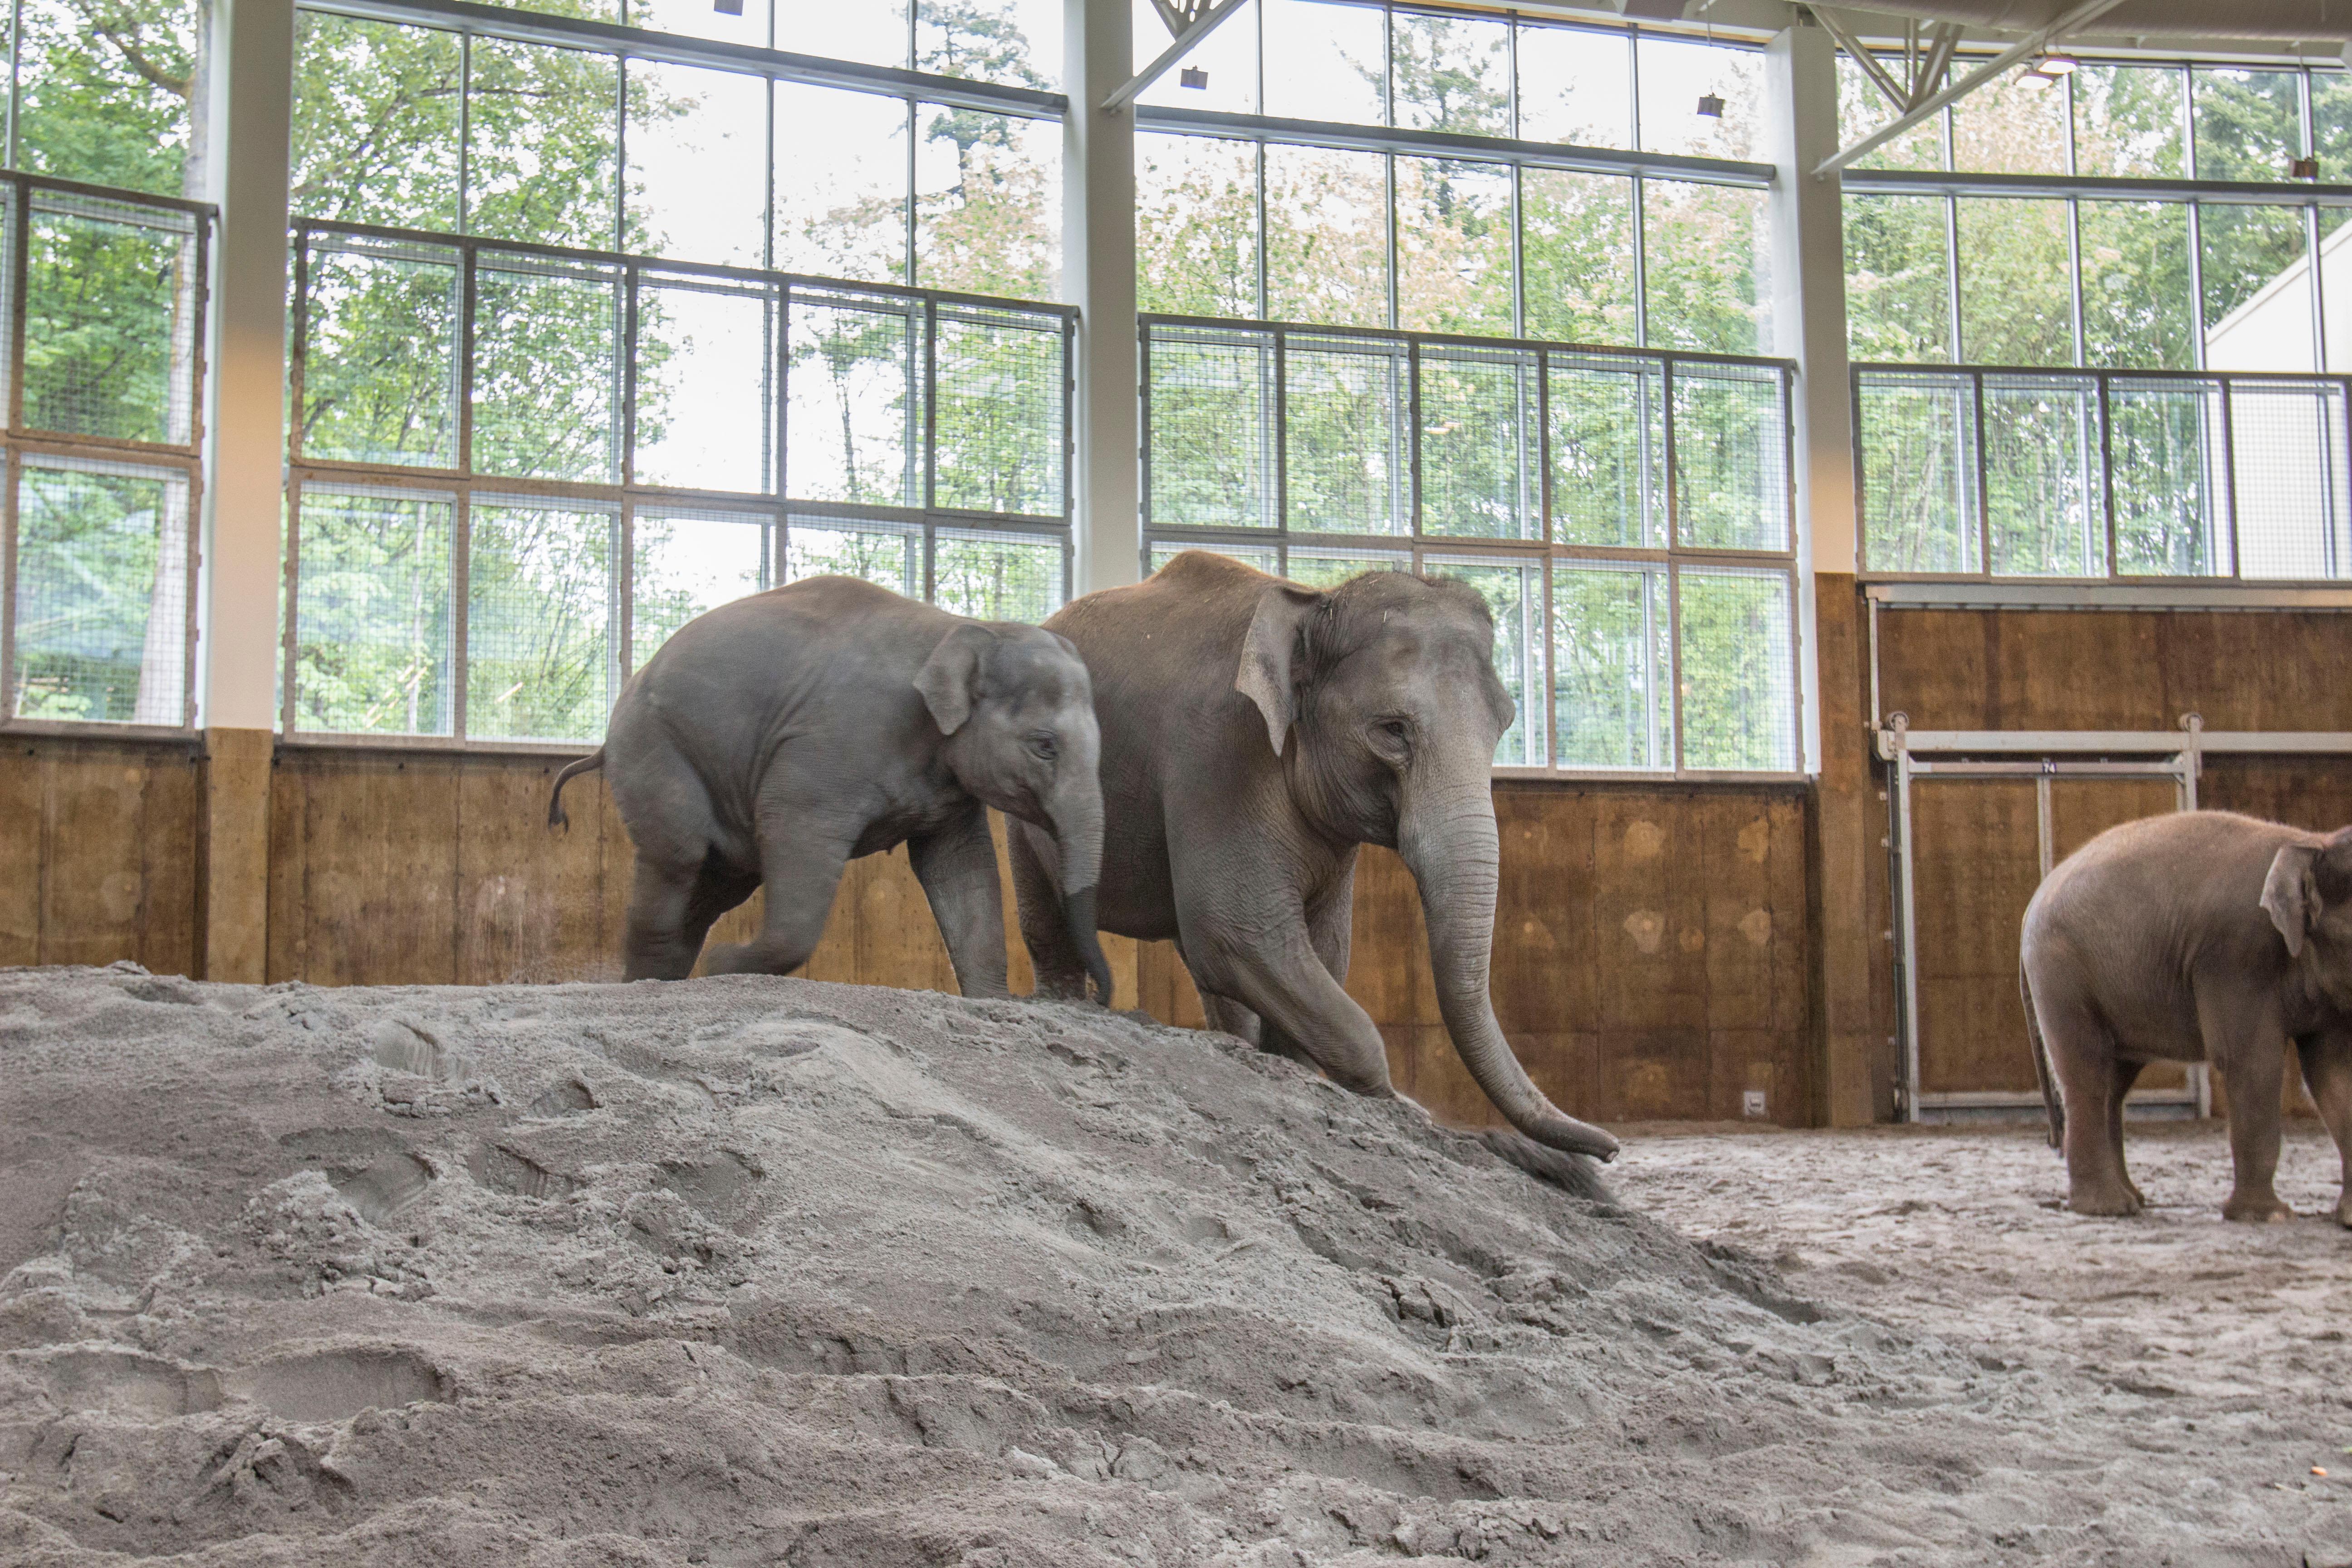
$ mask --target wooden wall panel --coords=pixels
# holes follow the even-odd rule
[[[2040,877],[2035,789],[2031,780],[1922,780],[1913,785],[1916,956],[1923,1090],[2032,1090],[2037,1082],[2026,1047],[2017,972],[2018,925]]]
[[[42,738],[10,741],[0,759],[0,963],[102,964],[128,958],[160,973],[189,973],[196,966],[196,893],[194,851],[200,824],[201,765],[194,741],[148,742]]]

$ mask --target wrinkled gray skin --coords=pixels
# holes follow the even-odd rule
[[[637,856],[625,938],[627,978],[686,978],[712,922],[765,886],[765,926],[756,941],[713,950],[713,973],[788,973],[805,963],[819,940],[847,860],[908,845],[965,996],[1007,996],[1001,889],[986,808],[1035,826],[1053,850],[1048,886],[1078,923],[1090,923],[1102,845],[1099,742],[1087,670],[1067,641],[1032,626],[966,620],[856,579],[819,576],[723,605],[678,629],[630,680],[614,710],[604,747],[557,777],[549,822],[561,825],[563,780],[602,765]],[[1110,979],[1097,944],[1087,942],[1079,959],[1107,1004]]]
[[[1139,940],[1174,939],[1215,1026],[1315,1065],[1349,1089],[1376,1096],[1393,1093],[1380,1030],[1344,990],[1358,846],[1395,847],[1419,881],[1440,1005],[1454,1045],[1482,1089],[1518,1131],[1548,1149],[1611,1158],[1615,1139],[1558,1110],[1528,1079],[1496,1024],[1487,990],[1499,855],[1489,766],[1515,709],[1491,667],[1492,624],[1483,602],[1465,585],[1393,573],[1367,574],[1325,594],[1284,582],[1215,554],[1183,552],[1143,584],[1086,595],[1045,623],[1078,647],[1095,679],[1108,830],[1098,911],[1104,928]],[[1025,831],[1012,845],[1021,923],[1045,994],[1079,985],[1081,942],[1053,894],[1051,845]],[[1559,1160],[1514,1138],[1497,1151],[1559,1180]]]
[[[2131,822],[2100,835],[2054,868],[2032,899],[2022,922],[2021,982],[2054,1144],[2063,1147],[2070,1175],[2070,1207],[2084,1215],[2137,1214],[2146,1201],[2127,1175],[2123,1154],[2122,1099],[2150,1060],[2208,1061],[2225,1077],[2235,1182],[2222,1214],[2232,1221],[2284,1221],[2293,1212],[2274,1194],[2286,1043],[2296,1043],[2305,1081],[2341,1155],[2352,1148],[2352,828],[2326,836],[2225,812],[2189,812]],[[2334,1210],[2337,1223],[2352,1226],[2352,1186]]]

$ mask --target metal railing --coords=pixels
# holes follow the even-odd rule
[[[296,223],[283,696],[288,736],[514,742],[580,741],[597,731],[621,681],[677,624],[716,603],[810,572],[842,571],[992,618],[1042,618],[1070,592],[1071,308],[431,233],[304,220]]]
[[[1552,773],[1798,775],[1803,769],[1788,363],[1779,360],[1372,330],[1147,315],[1142,321],[1144,570],[1184,548],[1210,548],[1298,580],[1324,584],[1364,569],[1392,565],[1463,575],[1482,590],[1496,617],[1498,669],[1521,714],[1498,752],[1497,768]]]
[[[2321,583],[2352,578],[2352,426],[2347,423],[2352,377],[2305,374],[2126,371],[1864,364],[1853,371],[1855,464],[1864,574],[1871,578],[2097,584],[2122,581]]]

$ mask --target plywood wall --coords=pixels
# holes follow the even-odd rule
[[[104,963],[129,958],[158,972],[187,973],[195,965],[196,865],[202,764],[193,742],[165,744],[12,736],[0,744],[0,964]]]

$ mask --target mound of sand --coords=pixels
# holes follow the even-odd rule
[[[1946,1345],[1792,1298],[1772,1269],[1734,1250],[1699,1247],[1619,1204],[1548,1187],[1399,1103],[1360,1100],[1233,1040],[1089,1010],[741,976],[671,984],[363,990],[204,985],[118,969],[0,972],[0,1561],[35,1564],[159,1556],[211,1563],[1276,1564],[1466,1558],[1493,1563],[1863,1562],[1924,1542],[1895,1522],[1930,1513],[1966,1548],[1899,1561],[2033,1560],[2032,1477],[2062,1489],[2066,1459],[2021,1422],[2011,1375]],[[1990,1464],[2027,1479],[1971,1512]],[[2150,1544],[2191,1542],[2151,1518]]]

